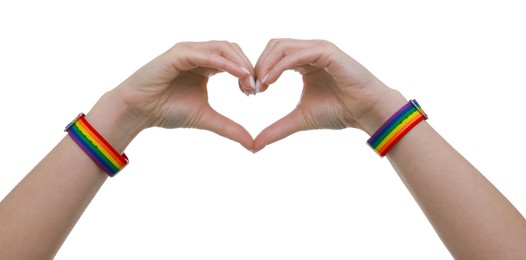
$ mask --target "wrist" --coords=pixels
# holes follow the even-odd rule
[[[387,88],[387,90],[382,92],[372,103],[369,110],[362,116],[358,122],[362,130],[366,132],[370,136],[374,134],[382,125],[385,122],[395,113],[408,102],[399,91],[392,89]]]
[[[145,128],[145,124],[141,118],[133,114],[127,107],[126,102],[113,90],[104,94],[86,115],[86,118],[90,123],[117,151],[122,152],[137,135]]]

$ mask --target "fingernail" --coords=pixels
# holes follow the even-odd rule
[[[266,81],[268,79],[269,75],[268,73],[267,75],[265,75],[261,81],[258,79],[255,84],[255,92],[258,93],[259,93],[261,89],[261,85],[263,84],[267,84]]]
[[[260,92],[261,83],[259,79],[258,79],[255,84],[255,90],[256,92]]]
[[[241,67],[241,70],[245,72],[247,74],[251,74],[249,70],[243,67]]]
[[[263,78],[261,82],[268,85],[266,81],[267,81],[268,78],[270,73],[267,73]]]
[[[253,77],[251,75],[249,78],[251,89],[252,87],[252,92],[255,92],[253,93],[254,95],[257,91],[257,87]]]
[[[241,87],[242,92],[247,96],[249,96],[251,93],[252,92],[245,89],[246,88]]]
[[[251,74],[249,70],[243,67],[241,67],[241,70],[245,72],[248,76],[249,74],[249,81],[251,89],[251,92],[248,94],[254,94],[254,96],[257,91],[256,92],[256,87],[254,79]]]

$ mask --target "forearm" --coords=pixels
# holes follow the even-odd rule
[[[453,256],[462,259],[506,259],[512,256],[516,259],[526,256],[526,222],[523,217],[503,195],[480,173],[429,126],[425,121],[416,127],[393,148],[388,156],[390,161],[406,185]]]
[[[248,149],[252,149],[253,141],[248,131],[238,124],[215,111],[208,102],[207,85],[209,77],[223,71],[227,72],[240,79],[240,87],[254,86],[253,72],[249,70],[252,66],[237,44],[221,41],[179,43],[138,70],[119,86],[102,97],[84,119],[120,154],[139,132],[146,128],[156,126],[168,128],[196,128],[209,130],[238,142]],[[92,159],[69,136],[64,138],[20,183],[0,204],[0,259],[43,259],[52,258],[107,177]],[[93,149],[93,158],[100,159],[99,164],[112,173],[123,166],[123,160],[95,135],[86,131],[102,149]],[[78,121],[72,131],[85,129],[84,121]],[[87,140],[88,153],[93,148]],[[84,138],[78,138],[80,143],[84,142]],[[106,161],[103,157],[111,158]]]
[[[0,259],[50,259],[54,256],[90,202],[108,177],[69,136],[65,137],[12,191],[0,204]],[[105,95],[85,117],[102,136],[121,153],[138,132],[131,131],[127,132],[120,123],[124,123],[122,111],[115,107],[114,103],[107,100],[109,95]]]
[[[523,217],[505,197],[475,168],[438,134],[425,120],[419,124],[397,143],[387,155],[391,163],[447,247],[455,258],[464,259],[516,259],[526,257],[526,222]]]
[[[0,205],[0,259],[51,259],[55,254],[93,197],[102,185],[107,177],[83,152],[69,137],[65,137],[11,192]]]

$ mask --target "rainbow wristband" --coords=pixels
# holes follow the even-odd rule
[[[128,164],[128,158],[124,153],[121,155],[91,126],[85,118],[85,114],[81,113],[64,129],[71,137],[90,158],[111,177],[115,175]]]
[[[408,103],[392,116],[369,138],[367,142],[381,157],[385,156],[390,149],[406,134],[415,126],[420,122],[428,118],[427,114],[422,109],[415,99],[411,99]]]

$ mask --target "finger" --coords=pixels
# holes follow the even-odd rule
[[[174,74],[176,75],[182,71],[187,71],[195,69],[199,67],[210,68],[215,69],[219,71],[227,71],[231,74],[239,78],[240,78],[246,75],[241,66],[219,54],[208,51],[192,50],[188,51],[184,50],[180,50],[182,54],[166,55],[164,58],[166,63],[169,70],[167,72],[172,75]]]
[[[212,50],[216,54],[221,56],[237,64],[245,74],[241,75],[236,75],[229,71],[227,71],[239,78],[239,81],[244,93],[255,93],[255,81],[253,76],[254,72],[253,67],[244,53],[241,49],[238,44],[225,41],[211,41],[202,43],[200,47],[205,51]]]
[[[212,76],[222,72],[224,71],[216,69],[215,68],[205,67],[198,67],[196,68],[191,70],[193,73],[204,77],[209,78]]]
[[[289,136],[299,131],[306,130],[305,126],[305,120],[301,113],[297,108],[287,115],[266,128],[260,133],[258,135],[254,140],[253,152],[258,152],[266,146],[277,141]]]
[[[245,63],[252,74],[254,74],[254,69],[252,64],[244,52],[241,48],[237,43],[231,43],[234,49],[238,54],[241,58],[242,57]]]
[[[268,84],[266,84],[266,80],[269,72],[275,63],[283,57],[284,53],[280,52],[276,52],[276,45],[280,42],[289,41],[289,39],[271,39],[267,44],[265,48],[259,57],[256,63],[255,69],[256,75],[256,88],[258,92],[263,92],[268,88]]]
[[[219,47],[216,51],[221,55],[226,58],[233,61],[241,66],[246,75],[243,75],[239,80],[244,91],[249,93],[255,94],[255,88],[254,71],[253,66],[250,62],[248,58],[237,43],[226,42],[210,42],[213,44],[218,43]]]
[[[317,41],[310,46],[287,55],[277,62],[267,76],[267,81],[269,85],[277,80],[280,75],[273,72],[281,72],[292,69],[299,71],[303,74],[307,74],[319,69],[323,69],[339,83],[344,81],[348,84],[366,84],[376,77],[362,65],[342,51],[331,42],[323,41]]]
[[[251,71],[245,67],[250,67],[229,42],[223,42],[213,41],[211,42],[190,42],[178,43],[170,50],[163,55],[166,63],[168,64],[169,69],[168,73],[177,75],[181,71],[185,71],[194,69],[198,67],[204,67],[217,69],[219,71],[225,71],[240,79],[248,78]]]
[[[258,58],[258,59],[254,68],[255,68],[256,75],[257,79],[257,83],[261,83],[263,77],[267,75],[270,69],[273,65],[276,62],[269,61],[269,54],[273,51],[277,41],[277,39],[271,39],[267,44],[263,51]],[[281,58],[281,55],[280,57],[272,58],[270,60],[276,60]],[[274,56],[278,56],[275,53]]]
[[[224,70],[237,77],[242,88],[242,92],[247,93],[255,93],[255,84],[253,67],[246,56],[241,49],[238,44],[224,41],[212,41],[203,43],[201,47],[203,51],[207,51],[212,50],[215,54],[225,58],[226,60],[231,61],[239,66],[244,73],[240,75],[235,71],[230,71],[227,66]]]
[[[208,107],[204,112],[197,125],[198,128],[208,130],[239,143],[244,147],[249,150],[253,151],[253,139],[246,129],[239,124],[224,116],[220,114],[210,107]]]
[[[251,92],[246,90],[241,83],[241,80],[238,80],[238,84],[240,91],[246,95],[246,96],[250,96],[248,95],[252,93]]]
[[[275,63],[275,62],[288,53],[304,48],[310,45],[310,40],[300,40],[283,38],[281,39],[271,39],[267,44],[267,45],[261,54],[256,63],[256,67],[266,63],[271,64]]]
[[[240,79],[239,81],[241,89],[242,87],[241,91],[246,94],[254,94],[257,92],[254,78],[255,72],[252,64],[246,55],[241,48],[237,43],[232,43],[232,46],[239,56],[243,58],[244,62],[247,66],[243,68],[246,68],[245,72],[251,75],[244,79]]]
[[[242,88],[242,92],[247,93],[254,93],[255,87],[255,82],[253,77],[250,73],[248,69],[239,66],[223,56],[217,55],[206,56],[202,54],[195,54],[187,62],[192,65],[185,64],[185,68],[193,68],[193,69],[201,67],[213,68],[216,72],[220,72],[225,71],[238,78],[240,82]]]
[[[285,39],[271,39],[267,44],[264,50],[260,55],[256,64],[256,72],[261,76],[262,76],[269,71],[264,69],[270,67],[278,61],[288,53],[297,50],[301,49],[308,45],[309,41],[305,40]]]
[[[274,83],[285,70],[278,71],[274,68],[276,64],[280,62],[284,58],[291,54],[314,45],[319,41],[315,40],[306,40],[284,39],[274,39],[269,41],[265,49],[260,56],[256,65],[256,75],[258,79],[256,82],[256,88],[260,90],[261,92],[266,90],[269,84]]]
[[[233,43],[225,41],[212,41],[208,42],[204,42],[202,47],[204,51],[211,49],[222,56],[234,62],[240,66],[245,68],[252,73],[253,71],[253,67],[246,56],[237,43]]]
[[[306,48],[291,53],[285,56],[275,63],[272,67],[269,73],[266,77],[266,83],[271,84],[276,81],[283,72],[287,70],[297,70],[301,71],[310,68],[307,70],[312,71],[312,66],[320,68],[326,68],[332,65],[331,63],[332,59],[332,52],[327,48],[321,48],[317,46]],[[337,64],[332,66],[338,66]]]
[[[246,94],[255,94],[256,92],[256,87],[254,78],[251,73],[248,69],[242,68],[245,72],[247,77],[239,79],[239,84],[242,92]]]

